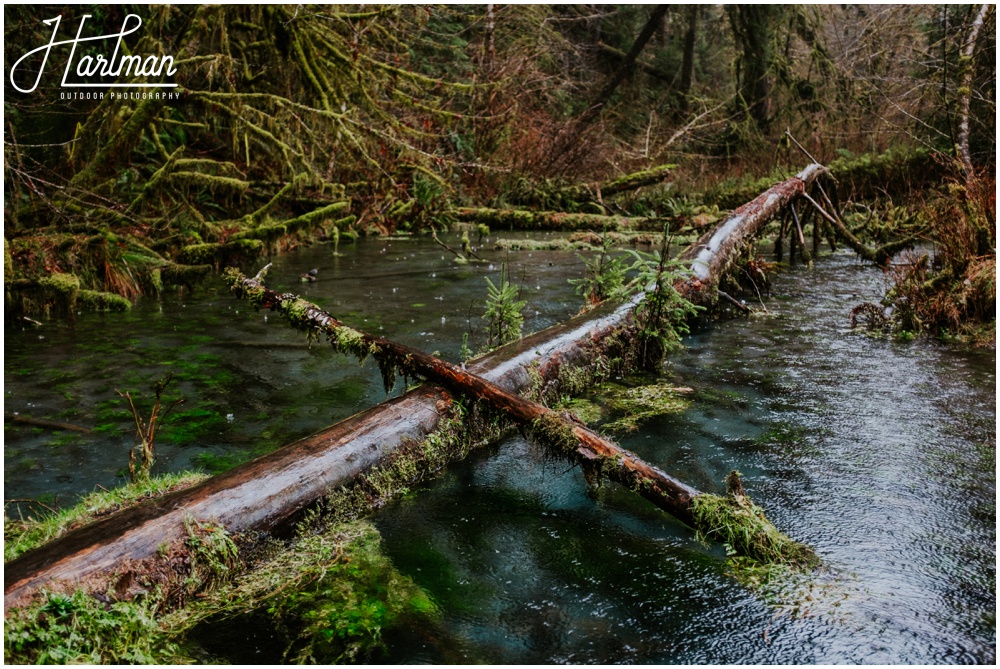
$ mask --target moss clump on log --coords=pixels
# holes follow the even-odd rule
[[[658,184],[667,178],[676,165],[669,164],[655,167],[612,179],[599,184],[570,184],[560,180],[533,181],[523,178],[513,185],[508,196],[508,201],[516,205],[534,208],[574,213],[603,213],[605,209],[600,200],[608,198],[646,186]]]
[[[564,454],[568,457],[573,458],[580,442],[567,422],[554,413],[546,413],[531,422],[531,432],[534,439],[548,445],[557,452]]]
[[[740,555],[760,564],[783,564],[807,568],[816,566],[819,560],[811,548],[793,540],[778,530],[766,517],[763,510],[751,501],[743,490],[739,472],[734,471],[725,479],[731,492],[725,497],[707,493],[696,496],[691,504],[698,534],[703,540],[710,538],[723,543],[730,555]]]
[[[11,306],[19,313],[43,313],[72,314],[81,309],[89,311],[128,311],[132,305],[131,301],[115,293],[82,289],[80,277],[65,272],[40,277],[37,281],[25,280],[16,280],[6,284],[8,301],[13,301]]]
[[[189,245],[182,248],[180,256],[186,263],[196,266],[208,264],[220,265],[255,259],[265,252],[265,243],[257,239],[240,239],[222,243],[205,243]]]
[[[187,265],[172,263],[163,267],[158,270],[161,278],[161,290],[163,285],[184,285],[189,287],[202,280],[211,272],[213,268],[211,264],[201,264]]]
[[[88,290],[80,290],[77,295],[77,304],[85,307],[91,311],[126,311],[130,309],[132,305],[130,301],[120,295],[113,293]]]
[[[273,241],[279,238],[294,234],[302,230],[314,228],[319,226],[333,215],[342,211],[348,207],[349,203],[345,201],[340,201],[318,208],[306,214],[280,222],[266,223],[257,227],[232,235],[230,239],[234,241],[254,239],[269,242]]]
[[[363,334],[351,328],[344,326],[339,326],[334,332],[329,335],[330,342],[338,352],[350,354],[356,356],[362,364],[368,356],[377,352],[377,347],[373,344],[367,343]]]

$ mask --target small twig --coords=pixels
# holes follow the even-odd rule
[[[817,211],[833,224],[836,226],[838,221],[833,218],[830,214],[823,209],[821,205],[805,192],[800,195],[804,198],[815,207]]]
[[[821,164],[792,136],[788,128],[786,128],[785,134],[814,164]]]
[[[18,415],[5,416],[5,419],[14,423],[18,423],[57,430],[67,430],[87,434],[92,433],[91,429],[69,423],[55,421]]]
[[[272,263],[268,263],[268,264],[261,268],[253,280],[255,281],[262,282],[268,271],[272,265]]]
[[[9,504],[30,504],[39,506],[50,512],[53,515],[58,515],[57,511],[45,504],[37,500],[29,499],[13,499],[4,501],[4,508]]]

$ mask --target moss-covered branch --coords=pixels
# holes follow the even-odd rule
[[[393,387],[397,376],[409,377],[418,376],[442,385],[453,392],[485,403],[532,433],[537,441],[558,457],[567,459],[583,466],[589,480],[598,481],[604,477],[619,483],[707,535],[715,536],[718,528],[705,523],[717,521],[717,516],[694,514],[694,501],[704,494],[652,466],[608,439],[595,433],[571,418],[532,401],[508,392],[498,386],[455,365],[407,346],[348,327],[319,307],[290,293],[281,293],[265,288],[262,282],[266,267],[254,278],[248,278],[236,269],[226,269],[225,276],[234,295],[249,302],[256,308],[267,308],[280,314],[296,329],[325,336],[335,349],[364,360],[370,356],[378,363],[387,393]],[[768,523],[761,512],[751,518],[732,513],[727,521],[735,534],[755,534]],[[781,559],[782,553],[768,555],[749,552],[756,543],[733,543],[736,552],[758,560]],[[783,536],[776,529],[768,535]]]
[[[521,230],[588,231],[662,230],[664,220],[656,218],[641,218],[578,213],[548,212],[538,212],[520,209],[458,208],[449,213],[460,221],[487,225],[492,230]]]

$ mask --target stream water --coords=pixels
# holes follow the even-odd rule
[[[766,303],[773,317],[723,321],[685,338],[685,351],[667,357],[660,380],[693,388],[689,409],[649,420],[620,441],[640,456],[704,491],[721,492],[724,475],[739,468],[748,491],[782,530],[817,549],[825,568],[777,592],[756,593],[732,579],[722,547],[698,544],[690,530],[613,484],[589,495],[579,470],[549,461],[518,435],[477,453],[375,515],[387,552],[398,569],[424,587],[441,609],[436,623],[386,631],[388,663],[992,663],[996,658],[996,354],[933,341],[898,342],[849,332],[848,310],[861,301],[875,301],[884,289],[880,275],[845,253],[822,257],[812,269],[797,267],[778,276]],[[177,393],[187,399],[163,428],[159,466],[172,470],[193,466],[220,467],[299,437],[383,399],[377,369],[335,357],[323,343],[307,349],[300,335],[210,287],[195,294],[142,303],[128,316],[81,315],[74,323],[5,331],[5,412],[77,423],[97,429],[94,434],[56,433],[5,419],[5,498],[70,496],[116,481],[131,444],[129,421],[115,388],[149,397],[151,382],[173,370]],[[297,291],[350,322],[456,359],[468,327],[478,328],[487,275],[497,281],[501,255],[486,256],[494,265],[457,266],[429,241],[368,241],[339,248],[316,247],[277,258],[268,284]],[[510,253],[514,279],[525,287],[527,330],[538,330],[575,312],[579,301],[565,279],[581,275],[582,263],[571,253]],[[297,285],[297,276],[316,267],[318,282]]]

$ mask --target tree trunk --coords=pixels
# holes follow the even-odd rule
[[[669,85],[673,83],[676,78],[644,62],[638,61],[634,64],[645,73]],[[625,62],[628,54],[602,41],[597,46],[601,53],[608,55],[621,63]]]
[[[577,121],[577,125],[582,127],[593,121],[621,83],[631,75],[635,68],[635,61],[658,27],[669,9],[669,5],[657,5],[653,11],[643,28],[617,70],[607,82],[592,104]]]
[[[969,146],[970,126],[970,109],[974,69],[973,58],[978,36],[991,5],[983,4],[973,21],[961,52],[960,66],[961,78],[959,91],[960,95],[959,130],[957,144],[958,152],[962,162],[967,182],[975,175]]]
[[[469,208],[463,207],[449,212],[459,221],[488,225],[494,232],[501,230],[599,231],[624,231],[628,230],[647,231],[663,230],[663,219],[638,217],[612,216],[597,214],[553,212],[539,212],[522,209]]]
[[[742,110],[748,112],[762,132],[767,133],[771,123],[770,97],[771,93],[771,69],[774,58],[772,39],[774,21],[784,10],[776,5],[729,5],[726,7],[739,53],[737,65],[738,69],[737,84]]]
[[[699,5],[692,4],[687,7],[687,26],[685,37],[683,57],[680,78],[680,84],[678,92],[678,111],[683,117],[689,110],[689,100],[694,78],[694,62],[697,32],[697,26],[700,9]]]
[[[39,588],[99,587],[113,573],[126,573],[138,563],[155,560],[161,546],[186,539],[189,520],[218,522],[232,533],[279,528],[333,489],[343,486],[380,461],[432,432],[452,399],[442,387],[426,385],[351,417],[318,433],[194,486],[122,511],[66,534],[5,564],[5,611],[14,605],[24,605]],[[491,384],[511,395],[535,386],[558,395],[567,372],[592,365],[611,337],[629,323],[638,297],[625,304],[604,304],[579,316],[501,348],[467,366],[476,384]],[[796,177],[780,183],[742,207],[683,255],[691,264],[695,276],[676,285],[690,300],[705,304],[716,299],[715,286],[741,244],[749,240],[825,169],[813,164]],[[639,491],[678,505],[694,491],[679,483],[674,489]],[[593,453],[606,456],[583,429],[572,433]],[[636,462],[624,466],[628,476],[659,478]]]

